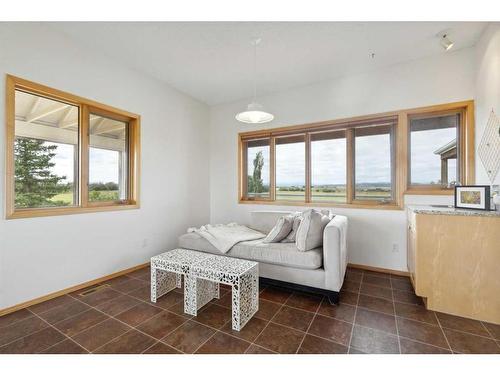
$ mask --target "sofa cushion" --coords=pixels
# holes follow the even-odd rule
[[[279,242],[286,238],[291,231],[293,226],[294,220],[294,216],[290,215],[286,215],[279,218],[273,228],[269,233],[263,240],[264,243],[274,243]]]
[[[264,243],[262,239],[257,240],[240,242],[224,255],[238,258],[302,269],[317,269],[322,267],[323,259],[322,247],[305,252],[299,252],[294,243]],[[179,247],[211,253],[217,255],[223,255],[218,250],[205,239],[196,233],[187,233],[179,237]]]
[[[312,209],[304,212],[303,214],[303,218],[298,229],[296,237],[296,245],[299,251],[309,251],[322,245],[323,241],[323,235],[324,229],[331,219],[330,217],[317,210]]]
[[[302,220],[302,216],[300,213],[295,215],[294,214],[292,228],[290,232],[281,242],[286,243],[295,243],[296,241],[296,235],[299,227]]]
[[[250,214],[251,222],[249,226],[253,229],[263,233],[267,235],[272,229],[275,225],[278,219],[283,216],[294,214],[294,212],[290,211],[252,211]]]

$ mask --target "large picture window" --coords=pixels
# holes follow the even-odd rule
[[[393,125],[377,125],[373,126],[362,127],[354,129],[355,141],[354,147],[355,173],[355,183],[354,196],[356,200],[392,201],[394,186],[393,176],[394,174],[394,164],[393,160],[394,152],[392,145],[393,143]]]
[[[310,137],[311,157],[311,202],[330,202],[345,203],[347,197],[346,186],[347,172],[346,161],[346,145],[345,130],[328,132],[312,133]]]
[[[7,218],[20,218],[138,207],[139,116],[12,76],[7,76]]]
[[[403,194],[452,194],[451,186],[457,183],[474,184],[474,140],[473,101],[467,101],[340,120],[240,133],[239,203],[260,203],[290,205],[333,206],[391,209],[400,209],[404,206]]]
[[[304,201],[305,197],[306,182],[305,159],[305,140],[304,135],[296,135],[298,136],[276,138],[275,142],[276,188],[276,199],[286,201]]]

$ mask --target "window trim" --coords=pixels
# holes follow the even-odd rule
[[[414,108],[361,116],[304,124],[252,131],[238,133],[238,204],[260,204],[267,205],[327,207],[358,208],[396,210],[404,208],[404,195],[453,195],[453,190],[439,188],[433,189],[416,189],[410,186],[408,179],[409,157],[409,116],[424,115],[434,112],[455,111],[463,111],[462,122],[460,129],[460,146],[462,151],[460,157],[460,177],[462,184],[474,184],[475,175],[474,124],[474,100],[465,101]],[[320,202],[302,201],[277,201],[275,195],[275,146],[274,142],[275,136],[303,133],[309,134],[320,131],[339,130],[346,129],[347,174],[346,179],[346,185],[347,203]],[[394,120],[392,141],[393,181],[393,201],[389,203],[383,203],[379,201],[363,201],[352,199],[354,195],[354,162],[353,151],[354,133],[353,129],[358,126],[387,120]],[[246,199],[242,187],[246,182],[242,167],[245,152],[244,141],[266,137],[270,138],[271,151],[270,164],[271,183],[270,181],[271,199]],[[306,160],[306,186],[310,185],[310,160]],[[306,142],[306,159],[310,159],[308,147]],[[311,194],[306,191],[306,197]]]
[[[140,208],[140,201],[139,197],[140,189],[140,115],[136,114],[72,94],[7,74],[6,79],[6,196],[5,215],[7,219],[53,216],[94,212],[135,209]],[[68,103],[79,108],[78,152],[79,156],[78,167],[78,205],[59,207],[28,208],[16,209],[14,204],[15,196],[15,169],[14,153],[15,131],[15,90],[20,90],[43,97]],[[88,133],[90,112],[97,114],[101,113],[118,120],[128,122],[128,142],[129,151],[128,158],[128,182],[127,201],[114,201],[94,203],[88,201],[88,168],[89,140]]]
[[[454,195],[454,189],[444,187],[440,185],[432,185],[428,184],[422,185],[412,185],[410,180],[411,156],[411,132],[410,121],[414,119],[456,114],[460,114],[460,122],[458,125],[457,137],[458,151],[457,163],[459,168],[459,181],[461,185],[474,184],[474,174],[475,170],[474,163],[474,133],[473,110],[473,101],[464,104],[456,106],[452,104],[438,107],[440,108],[430,107],[413,110],[407,114],[407,164],[406,171],[407,177],[405,194],[412,195]]]

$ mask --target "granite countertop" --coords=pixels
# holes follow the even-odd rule
[[[443,215],[468,216],[475,216],[500,217],[500,211],[488,211],[465,209],[460,209],[448,206],[442,205],[408,205],[407,208],[412,211],[418,214]]]

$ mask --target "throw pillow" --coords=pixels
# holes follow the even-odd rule
[[[283,216],[279,218],[276,224],[263,241],[265,243],[270,243],[279,242],[285,238],[289,234],[292,229],[294,216],[288,215],[287,216]]]
[[[299,213],[294,216],[293,222],[292,229],[288,235],[280,242],[287,243],[292,243],[296,241],[296,235],[299,227],[302,220],[302,215],[303,214]]]
[[[312,209],[304,212],[303,214],[303,218],[299,226],[296,237],[296,245],[299,251],[306,251],[311,250],[320,246],[323,244],[323,235],[324,229],[330,220],[330,217],[321,213],[320,211]]]

